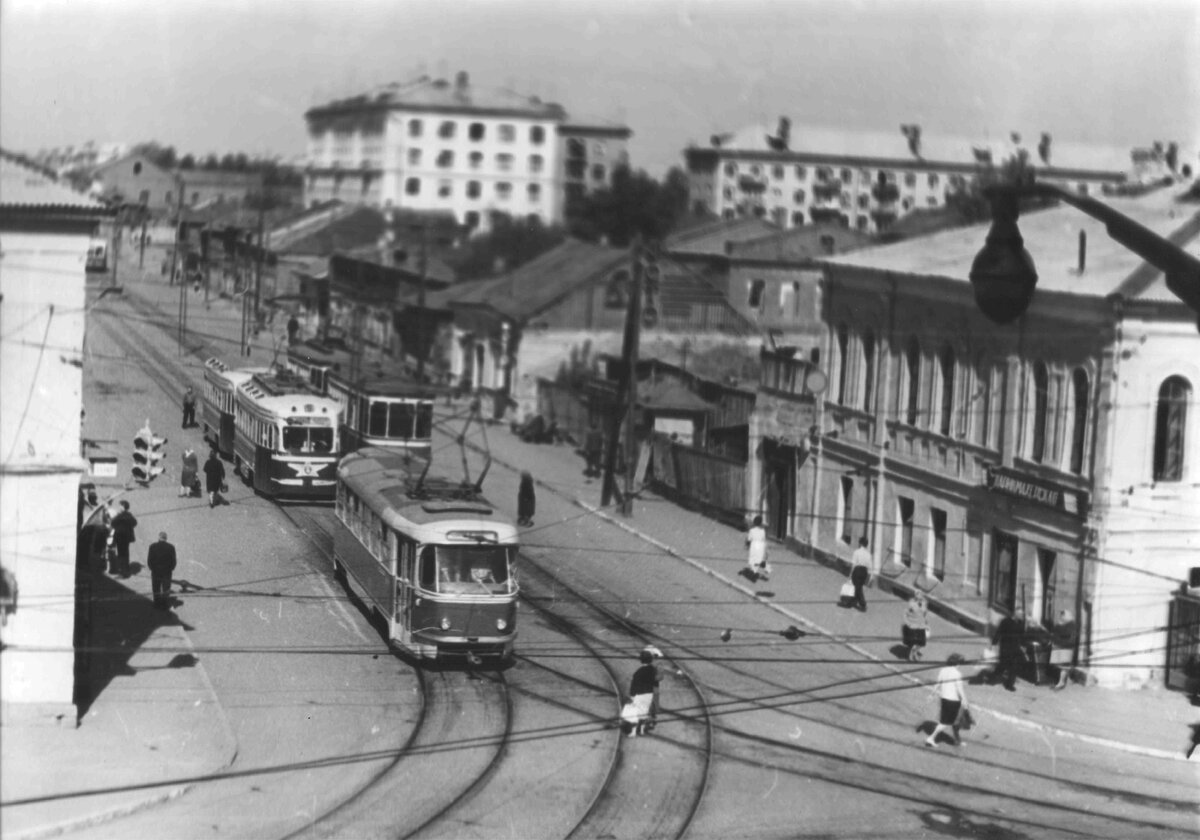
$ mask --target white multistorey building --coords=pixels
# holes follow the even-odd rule
[[[0,443],[0,565],[16,588],[16,598],[5,604],[0,661],[0,702],[4,717],[25,716],[74,724],[74,691],[77,543],[81,478],[88,467],[81,455],[82,365],[85,312],[85,261],[92,235],[106,210],[86,197],[58,183],[49,175],[0,151]]]
[[[520,219],[535,218],[547,225],[562,222],[567,197],[610,184],[614,164],[626,158],[625,144],[631,132],[621,125],[571,122],[562,106],[502,89],[473,85],[466,73],[459,73],[453,82],[422,77],[408,84],[393,84],[365,94],[316,107],[305,113],[309,137],[305,201],[309,205],[332,199],[375,206],[450,211],[466,227],[487,229],[492,214],[498,212]]]
[[[988,232],[985,225],[962,228],[826,260],[821,309],[827,335],[820,359],[829,384],[818,398],[803,391],[807,361],[768,353],[751,435],[752,466],[747,506],[774,493],[785,521],[772,527],[823,557],[845,563],[862,536],[868,538],[879,582],[900,592],[925,590],[939,610],[982,632],[1019,608],[1031,622],[1051,631],[1065,609],[1079,621],[1079,662],[1092,680],[1109,686],[1161,685],[1168,666],[1185,669],[1200,652],[1200,602],[1184,586],[1200,562],[1200,424],[1195,396],[1200,383],[1200,342],[1195,315],[1166,290],[1162,275],[1106,235],[1104,225],[1066,206],[1024,214],[1018,224],[1040,276],[1030,309],[1012,324],[999,327],[979,313],[967,276]],[[1193,254],[1200,253],[1200,209],[1179,199],[1179,188],[1164,188],[1138,199],[1112,199],[1112,207]],[[1168,632],[1169,615],[1186,601],[1192,617]]]
[[[692,206],[725,218],[763,217],[781,227],[833,222],[865,232],[878,232],[915,210],[944,207],[948,195],[962,188],[983,166],[997,166],[1023,152],[1042,180],[1084,194],[1099,195],[1127,188],[1131,184],[1156,181],[1185,167],[1176,149],[1169,154],[1160,144],[1150,149],[1124,150],[1056,140],[1047,134],[973,139],[923,132],[919,125],[906,125],[891,133],[793,124],[783,117],[776,128],[757,125],[711,137],[709,146],[691,146],[684,151]]]

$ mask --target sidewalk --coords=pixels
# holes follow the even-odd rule
[[[897,649],[905,601],[873,587],[868,592],[869,609],[866,614],[837,607],[837,593],[845,576],[818,562],[775,545],[773,552],[772,598],[759,596],[748,582],[737,574],[744,564],[743,532],[649,494],[637,502],[629,519],[612,509],[599,510],[600,483],[583,477],[583,460],[568,446],[525,444],[503,427],[490,426],[488,439],[494,460],[516,471],[537,462],[536,478],[542,487],[560,494],[618,527],[630,531],[703,573],[715,577],[795,625],[838,639],[862,656],[901,673],[908,670]],[[970,686],[975,709],[1013,724],[1054,733],[1112,749],[1171,760],[1183,760],[1192,724],[1200,720],[1200,709],[1193,708],[1185,695],[1165,689],[1130,691],[1071,685],[1062,692],[1020,681],[1016,693],[985,685]],[[202,360],[213,354],[231,361],[237,358],[240,340],[240,306],[234,301],[216,298],[205,311],[202,296],[190,291],[190,355],[182,360],[196,370],[194,385],[202,384]],[[974,661],[982,653],[986,640],[930,612],[931,637],[925,660],[938,663],[955,651]],[[151,275],[139,283],[126,271],[127,295],[150,304],[163,313],[177,313],[180,290]],[[276,337],[265,331],[253,339],[247,363],[266,364],[274,359]],[[773,603],[799,600],[801,593],[809,594],[803,613]],[[827,603],[811,603],[812,593],[830,593]],[[667,507],[671,516],[653,515]],[[437,413],[449,410],[439,403]]]

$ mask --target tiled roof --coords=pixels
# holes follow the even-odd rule
[[[807,125],[792,122],[787,150],[792,153],[887,160],[914,161],[919,159],[910,149],[907,137],[898,128],[893,131],[856,130]],[[1040,132],[1019,133],[1020,143],[1014,143],[1012,136],[971,138],[922,131],[919,144],[920,159],[932,163],[974,166],[977,162],[975,150],[990,150],[994,162],[998,163],[1011,156],[1016,147],[1027,149],[1031,163],[1043,166],[1037,150],[1041,136]],[[1131,149],[1087,144],[1051,138],[1049,165],[1054,168],[1117,173],[1125,173],[1132,168]],[[765,152],[776,151],[767,138],[776,136],[776,126],[753,125],[734,132],[714,136],[720,143],[720,149],[745,152]]]
[[[0,207],[11,208],[35,209],[39,211],[69,210],[74,213],[83,210],[95,210],[98,216],[106,212],[106,206],[59,180],[49,171],[28,162],[16,155],[0,150]]]
[[[1117,293],[1138,299],[1169,300],[1175,298],[1165,287],[1161,273],[1145,265],[1137,255],[1108,236],[1104,224],[1073,207],[1062,205],[1021,215],[1018,224],[1027,251],[1031,254],[1039,277],[1037,289],[1077,295],[1102,297]],[[820,261],[832,265],[856,266],[901,274],[944,277],[966,283],[973,259],[983,246],[990,225],[978,224],[953,229]],[[1105,198],[1104,203],[1163,237],[1179,240],[1175,243],[1200,259],[1200,206],[1178,201],[1179,187],[1160,189],[1138,198]],[[1078,272],[1079,231],[1086,232],[1085,270]]]
[[[309,111],[308,116],[317,116],[323,113],[369,108],[472,112],[510,112],[526,114],[531,118],[562,119],[566,112],[556,103],[544,102],[535,96],[526,96],[505,88],[474,85],[464,73],[458,79],[451,81],[424,76],[407,83],[391,83],[356,96],[330,102]]]

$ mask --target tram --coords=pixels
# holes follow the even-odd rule
[[[509,663],[512,657],[517,633],[516,618],[518,587],[515,571],[519,535],[514,523],[485,500],[476,488],[429,475],[430,461],[405,452],[370,446],[344,457],[338,468],[336,515],[341,525],[334,535],[335,574],[385,623],[390,646],[424,661],[464,657],[470,662]]]
[[[366,446],[376,446],[400,449],[423,455],[430,453],[432,442],[433,408],[436,391],[432,386],[417,383],[396,364],[390,370],[376,366],[361,372],[353,372],[350,352],[310,342],[289,349],[287,366],[342,406],[342,443],[347,452]]]
[[[257,491],[272,496],[332,500],[335,494],[337,461],[340,453],[340,407],[333,400],[315,393],[289,371],[277,370],[270,373],[256,373],[238,385],[235,397],[234,469]]]
[[[201,415],[203,438],[225,459],[232,459],[234,452],[236,391],[239,385],[251,379],[255,374],[268,374],[268,368],[233,369],[215,357],[205,361],[204,384],[201,395]]]

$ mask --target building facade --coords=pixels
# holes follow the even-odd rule
[[[868,539],[878,581],[900,592],[925,591],[938,610],[982,632],[1019,608],[1032,623],[1051,630],[1064,609],[1077,619],[1082,633],[1078,658],[1092,680],[1111,687],[1162,684],[1170,602],[1197,562],[1200,499],[1195,478],[1200,450],[1195,394],[1199,345],[1194,315],[1167,292],[1159,275],[1106,235],[1103,226],[1069,207],[1024,216],[1020,226],[1041,275],[1031,308],[1013,324],[998,327],[978,312],[967,276],[987,229],[971,227],[827,260],[822,310],[827,335],[819,371],[806,359],[771,353],[751,430],[751,452],[757,452],[747,503],[777,494],[775,531],[826,558],[846,563],[861,536]],[[1196,253],[1200,214],[1165,190],[1144,200],[1112,202],[1118,210]]]
[[[53,177],[0,152],[0,335],[0,377],[4,394],[0,407],[0,564],[15,580],[18,591],[14,610],[6,619],[0,656],[0,697],[4,717],[25,716],[74,724],[75,602],[81,479],[88,467],[81,455],[82,368],[85,313],[85,262],[91,238],[107,211],[100,205],[55,181]]]
[[[1038,169],[1039,179],[1085,193],[1098,194],[1126,183],[1127,173],[1135,168],[1130,152],[1057,142],[1045,135],[1034,145],[1022,145],[1019,134],[1000,142],[923,135],[919,126],[905,126],[895,134],[791,125],[784,117],[776,130],[756,125],[734,133],[714,135],[709,147],[689,147],[684,151],[692,208],[727,218],[759,216],[783,227],[830,222],[865,232],[880,232],[909,212],[945,206],[948,194],[961,189],[983,166],[996,165],[1023,151]],[[1138,177],[1151,177],[1150,168],[1138,167]],[[1155,177],[1168,174],[1165,166],[1153,167]]]
[[[623,160],[630,131],[622,126],[586,125],[569,121],[562,106],[505,90],[474,85],[466,73],[459,72],[453,82],[423,76],[407,84],[393,84],[369,93],[314,108],[305,113],[308,135],[308,162],[305,184],[305,204],[337,199],[350,203],[453,212],[461,225],[486,230],[495,211],[552,225],[562,221],[567,196],[610,183],[613,161]]]

